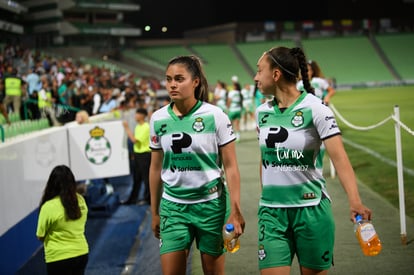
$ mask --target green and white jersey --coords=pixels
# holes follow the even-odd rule
[[[228,99],[230,100],[230,104],[229,109],[228,107],[229,112],[238,112],[242,110],[242,96],[240,91],[236,90],[232,90],[228,92]]]
[[[227,90],[223,88],[224,89],[215,89],[214,94],[214,95],[218,97],[218,99],[216,103],[216,106],[220,107],[223,111],[227,111],[226,98],[227,100]]]
[[[318,77],[313,77],[310,81],[311,86],[314,88],[315,96],[316,96],[321,99],[323,99],[330,84],[329,83],[326,79]],[[302,80],[299,80],[296,86],[298,90],[301,91],[305,91]]]
[[[282,113],[277,106],[275,100],[268,101],[257,108],[256,113],[256,122],[258,126],[258,137],[261,154],[261,162],[262,182],[263,186],[260,205],[272,207],[296,207],[317,205],[322,197],[322,192],[329,198],[323,176],[315,168],[315,160],[323,140],[340,133],[333,113],[330,108],[322,104],[321,100],[310,94],[303,92],[296,102]]]
[[[253,106],[254,90],[254,85],[250,85],[250,89],[244,88],[241,91],[241,93],[243,97],[243,107],[248,110],[251,110]]]
[[[190,113],[180,119],[172,110],[172,103],[154,112],[150,121],[150,133],[151,137],[150,146],[152,150],[163,150],[164,156],[161,177],[164,184],[163,198],[180,203],[195,203],[207,201],[220,196],[224,175],[219,148],[235,140],[236,138],[229,118],[219,107],[199,100]]]

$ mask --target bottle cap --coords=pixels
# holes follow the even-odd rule
[[[357,216],[356,214],[355,220],[356,218],[356,222],[360,222],[362,220],[362,216],[358,214]]]
[[[226,228],[225,226],[226,231],[230,232],[233,231],[234,231],[234,225],[232,224],[226,224]]]

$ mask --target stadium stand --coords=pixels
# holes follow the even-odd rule
[[[282,45],[288,47],[295,47],[295,42],[291,40],[279,40],[277,41],[266,41],[252,42],[248,42],[236,43],[235,46],[243,56],[250,68],[254,75],[255,71],[256,73],[257,67],[258,55],[263,52],[268,50],[272,47]]]
[[[408,81],[414,81],[413,67],[414,61],[413,49],[414,43],[414,33],[395,33],[393,34],[379,34],[375,36],[380,46],[394,67],[402,78]]]
[[[170,45],[172,46],[167,45],[169,46],[164,46],[146,47],[138,48],[134,51],[152,60],[157,63],[164,69],[169,60],[174,56],[185,55],[191,54],[191,51],[184,46],[182,45]]]
[[[299,45],[304,48],[308,58],[318,60],[329,78],[335,78],[338,90],[354,86],[368,86],[394,83],[399,80],[393,74],[391,69],[403,70],[402,76],[403,80],[411,80],[413,76],[407,61],[410,57],[409,50],[409,45],[413,45],[413,35],[406,34],[402,35],[385,35],[376,37],[381,48],[386,54],[382,57],[369,38],[364,36],[318,38],[302,39]],[[231,44],[226,43],[204,44],[189,44],[188,48],[192,51],[188,51],[182,46],[161,46],[138,49],[134,51],[139,53],[136,58],[144,56],[157,64],[166,64],[171,57],[176,55],[194,53],[200,56],[204,62],[206,72],[209,77],[209,83],[214,84],[217,79],[226,81],[233,75],[238,75],[242,83],[249,83],[254,76],[258,55],[274,46],[281,45],[288,47],[298,46],[298,42],[293,40],[277,40],[261,42],[246,42]],[[387,68],[387,56],[393,64],[393,68]],[[248,68],[244,67],[244,62],[248,64]],[[242,56],[237,55],[237,50]]]
[[[308,58],[318,60],[325,73],[329,77],[334,77],[338,85],[355,84],[368,82],[375,82],[394,81],[393,76],[387,69],[385,65],[372,46],[367,37],[360,36],[356,37],[325,38],[315,39],[310,39],[302,40],[302,45],[306,52]]]
[[[238,76],[239,82],[243,84],[248,83],[253,83],[253,79],[251,75],[244,69],[243,63],[240,62],[237,55],[228,44],[195,44],[190,46],[193,52],[200,56],[205,64],[204,67],[210,85],[213,85],[219,80],[223,81],[228,84],[231,83],[231,77],[234,75]]]

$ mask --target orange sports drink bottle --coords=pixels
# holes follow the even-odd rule
[[[235,253],[235,252],[239,250],[240,246],[240,240],[234,236],[234,225],[232,224],[226,224],[224,231],[223,229],[223,234],[224,246],[227,252]]]
[[[373,225],[370,221],[363,220],[361,215],[357,215],[356,217],[355,229],[355,233],[361,247],[363,254],[367,256],[375,256],[380,253],[382,249],[382,245],[378,235]]]

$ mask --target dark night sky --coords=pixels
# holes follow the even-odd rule
[[[145,25],[150,24],[156,36],[162,26],[168,26],[169,32],[168,37],[180,37],[183,31],[231,22],[260,22],[270,20],[276,21],[291,20],[305,20],[340,19],[344,18],[359,19],[376,19],[384,17],[411,17],[414,12],[414,5],[412,0],[309,0],[252,0],[245,3],[245,0],[176,0],[133,0],[141,5],[141,11],[125,15],[127,21],[143,29]]]

